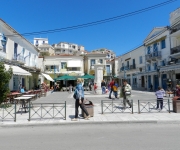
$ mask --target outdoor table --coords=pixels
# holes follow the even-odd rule
[[[22,109],[24,109],[26,113],[26,107],[27,109],[26,103],[26,99],[28,101],[33,97],[28,97],[20,96],[22,97],[13,98],[16,100],[21,102],[22,104],[21,108],[18,109],[21,109],[21,115],[22,113]]]
[[[24,97],[33,97],[35,100],[36,94],[32,94],[30,95],[21,95]]]
[[[18,96],[22,95],[22,93],[12,93],[6,96],[9,97],[10,101],[10,103],[13,103],[14,98]]]

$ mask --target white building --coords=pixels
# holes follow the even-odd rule
[[[46,38],[34,38],[34,44],[39,50],[40,51],[39,56],[51,56],[55,55],[55,52],[53,47],[49,44],[48,43],[48,39]]]
[[[64,75],[77,76],[83,76],[84,74],[84,58],[83,56],[65,55],[58,55],[54,56],[46,56],[43,58],[39,58],[39,65],[41,65],[41,69],[43,73],[50,76],[50,78],[47,78],[43,76],[41,76],[41,82],[45,82],[51,85],[54,83],[50,82],[52,77],[52,79],[55,79],[59,77]]]
[[[55,51],[55,55],[67,54],[72,55],[76,54],[77,53],[81,54],[81,52],[84,52],[85,48],[84,50],[84,46],[83,46],[76,44],[64,42],[59,42],[61,43],[51,45],[53,46]]]
[[[144,79],[140,74],[145,72],[145,59],[144,46],[141,46],[137,48],[133,50],[132,50],[129,52],[122,55],[118,58],[119,60],[118,67],[119,65],[119,73],[120,83],[122,86],[122,80],[126,78],[127,79],[129,84],[133,86],[131,87],[134,89],[138,88],[145,87]]]
[[[39,52],[37,48],[22,36],[9,25],[4,21],[0,18],[0,40],[5,42],[4,43],[0,42],[0,55],[1,61],[2,61],[8,65],[5,66],[12,65],[13,71],[13,76],[11,80],[10,81],[9,86],[10,90],[18,90],[18,87],[20,83],[28,89],[31,89],[37,86],[38,80],[38,75],[40,71],[37,66],[38,62],[38,52]]]

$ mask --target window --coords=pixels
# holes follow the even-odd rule
[[[109,75],[110,71],[110,65],[106,65],[106,71]]]
[[[65,50],[62,51],[65,52]]]
[[[127,68],[129,68],[129,61],[127,61]]]
[[[147,54],[150,54],[151,52],[151,47],[149,45],[147,48]]]
[[[161,62],[161,66],[165,66],[166,60],[162,60]]]
[[[91,65],[92,67],[95,63],[95,59],[91,59]]]
[[[43,41],[43,45],[45,42],[46,41]]]
[[[51,66],[51,69],[54,69],[54,66]]]
[[[36,40],[36,44],[38,44],[38,40]]]
[[[102,64],[103,64],[103,59],[99,59],[99,63]]]
[[[147,66],[147,71],[151,71],[151,65],[149,63]]]
[[[154,63],[154,70],[157,70],[157,63]]]
[[[161,49],[167,48],[166,47],[165,39],[161,41]]]
[[[65,62],[61,62],[61,69],[66,69],[67,65],[67,63]]]
[[[156,42],[153,46],[153,52],[157,52],[158,50],[158,46]]]
[[[143,62],[142,56],[140,56],[139,59],[139,63],[142,64]]]
[[[14,59],[17,60],[17,54],[18,44],[16,43],[14,43]]]

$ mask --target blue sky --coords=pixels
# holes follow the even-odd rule
[[[99,20],[108,18],[131,12],[137,10],[166,1],[167,0],[129,0],[131,1],[123,0],[5,0],[1,2],[0,17],[7,23],[20,33],[39,31],[59,28],[81,24]],[[180,6],[180,0],[177,1],[156,9],[130,17],[100,25],[74,30],[63,32],[59,32],[51,34],[42,34],[34,36],[27,36],[26,38],[31,41],[32,41],[34,37],[44,37],[49,39],[49,43],[52,44],[60,42],[67,42],[76,43],[85,46],[85,49],[89,51],[100,48],[105,48],[113,50],[117,55],[119,55],[133,49],[141,44],[146,37],[154,27],[166,26],[169,25],[169,14]]]

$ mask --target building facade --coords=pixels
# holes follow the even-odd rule
[[[61,43],[51,45],[53,46],[55,51],[55,55],[59,55],[63,54],[74,55],[78,53],[81,54],[81,52],[84,52],[85,48],[84,50],[84,46],[83,46],[76,44],[64,42],[59,42]]]
[[[0,48],[0,59],[5,63],[7,67],[12,66],[13,70],[13,75],[9,83],[9,86],[10,90],[18,90],[19,85],[22,84],[22,86],[25,86],[27,90],[31,89],[36,87],[38,82],[38,75],[40,71],[40,70],[37,65],[38,63],[38,54],[39,50],[32,44],[22,36],[9,25],[4,21],[0,18],[0,41],[1,39]]]

